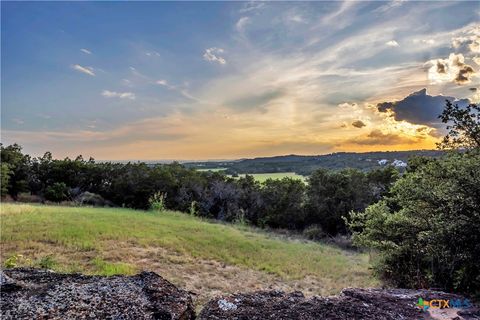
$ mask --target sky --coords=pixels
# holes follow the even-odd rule
[[[89,2],[9,2],[1,1],[1,140],[3,144],[20,143],[28,154],[41,155],[48,150],[57,158],[83,156],[103,160],[173,160],[228,159],[289,154],[323,154],[341,151],[359,151],[432,149],[446,130],[438,119],[447,98],[459,104],[476,103],[480,100],[480,7],[477,2],[412,2],[402,1],[380,2]]]

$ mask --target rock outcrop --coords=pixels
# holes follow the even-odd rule
[[[166,319],[180,319],[184,320],[195,319],[195,312],[191,297],[188,292],[181,290],[155,273],[151,272],[143,272],[134,276],[115,276],[107,277],[72,274],[60,274],[42,270],[41,269],[7,269],[0,275],[1,289],[1,319]]]
[[[229,319],[244,320],[265,320],[269,319],[276,320],[299,319],[303,320],[332,319],[342,320],[359,319],[377,320],[422,319],[480,319],[480,313],[478,309],[472,307],[459,309],[454,308],[421,310],[416,304],[419,297],[426,300],[435,299],[459,299],[464,302],[463,297],[451,294],[427,290],[379,289],[354,289],[350,288],[343,290],[339,296],[329,297],[319,297],[305,298],[301,291],[288,294],[277,291],[268,291],[245,294],[236,294],[212,300],[204,307],[199,316],[201,320]]]
[[[60,274],[44,270],[19,268],[0,271],[1,299],[0,305],[1,319],[133,319],[190,320],[196,317],[190,293],[177,288],[172,284],[153,272],[143,272],[134,276],[87,276],[76,274]],[[301,292],[286,293],[279,291],[265,291],[250,293],[240,293],[217,298],[209,301],[203,308],[197,319],[208,320],[230,319],[235,320],[284,320],[297,319],[301,320],[326,319],[346,320],[355,319],[381,320],[414,319],[439,319],[443,320],[480,319],[480,311],[461,296],[428,290],[378,289],[359,289],[347,288],[339,296],[306,298]],[[424,301],[450,300],[450,308],[440,309],[434,307],[422,309],[417,306],[420,297]]]

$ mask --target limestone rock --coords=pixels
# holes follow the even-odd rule
[[[279,291],[265,291],[246,294],[242,293],[222,297],[210,301],[202,310],[199,316],[201,320],[233,319],[238,320],[281,320],[294,319],[305,320],[330,319],[341,320],[362,319],[375,320],[424,319],[480,319],[480,313],[478,309],[473,307],[466,309],[441,309],[424,311],[417,307],[416,303],[420,297],[424,299],[464,299],[459,296],[440,292],[425,290],[381,289],[357,289],[349,288],[343,290],[339,296],[306,298],[301,292],[287,293]]]
[[[155,273],[151,272],[145,272],[132,276],[87,276],[76,274],[60,274],[44,270],[19,268],[3,270],[1,278],[2,282],[1,313],[1,319],[163,319],[177,319],[186,320],[195,319],[194,307],[190,295],[185,291],[179,289]]]

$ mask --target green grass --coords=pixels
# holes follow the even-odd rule
[[[114,274],[131,274],[139,271],[137,264],[123,248],[128,247],[139,251],[145,248],[161,248],[178,256],[187,256],[194,259],[213,260],[227,264],[270,273],[285,279],[299,279],[309,276],[324,279],[332,286],[368,286],[376,283],[369,272],[368,255],[342,251],[332,246],[306,241],[282,239],[272,234],[261,232],[245,227],[209,222],[177,212],[165,212],[157,213],[116,208],[100,208],[49,206],[21,204],[1,204],[1,252],[2,264],[15,254],[21,256],[14,264],[21,265],[39,265],[39,261],[60,271],[76,271],[88,273],[109,275]],[[115,258],[107,258],[107,252],[115,252]]]
[[[224,171],[228,168],[207,168],[205,169],[196,169],[197,171],[204,172],[210,171],[211,172],[217,172]]]
[[[299,175],[294,172],[280,172],[276,173],[256,173],[248,174],[254,177],[254,179],[260,182],[264,182],[268,179],[281,179],[285,177],[293,178],[301,180],[306,183],[306,177]],[[209,169],[196,169],[197,171],[204,172],[208,171],[215,172],[219,172],[224,171],[227,169],[225,168],[213,168]],[[243,177],[246,175],[244,174],[239,174],[239,177]],[[232,175],[227,175],[230,176]]]
[[[306,183],[306,177],[297,174],[293,172],[280,172],[278,173],[264,173],[248,174],[253,176],[256,181],[262,182],[266,181],[268,179],[281,179],[285,177],[287,177],[301,180]],[[244,174],[240,174],[239,176],[245,176]]]

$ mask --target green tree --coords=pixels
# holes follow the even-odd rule
[[[471,149],[480,148],[480,107],[476,104],[468,104],[465,108],[461,108],[458,104],[453,104],[447,100],[445,109],[439,117],[442,121],[442,122],[447,124],[448,133],[438,145],[439,148],[446,149],[458,149],[462,148],[467,149]]]
[[[3,163],[0,164],[1,172],[0,170],[1,176],[1,197],[3,197],[7,195],[8,193],[8,188],[11,171],[8,165],[9,164]]]
[[[66,184],[62,182],[57,182],[52,185],[53,186],[48,186],[45,191],[44,195],[46,200],[48,200],[56,202],[60,202],[68,199],[69,197],[69,190]]]
[[[452,153],[441,159],[432,160],[419,167],[414,171],[406,173],[394,186],[391,191],[391,196],[369,207],[363,212],[352,213],[349,226],[353,232],[354,244],[377,249],[381,257],[376,266],[377,271],[383,279],[401,287],[440,287],[446,290],[476,294],[480,294],[480,264],[478,260],[480,256],[480,155],[476,153]]]
[[[12,198],[16,200],[19,193],[22,192],[28,191],[28,184],[27,180],[29,176],[30,164],[30,156],[22,154],[22,147],[17,144],[13,144],[6,147],[1,146],[1,150],[0,155],[1,163],[9,166],[10,172],[8,181],[7,190],[8,194],[12,196]]]
[[[304,203],[305,195],[305,184],[300,180],[286,177],[282,179],[268,179],[264,182],[263,187],[261,192],[264,206],[263,213],[259,220],[259,224],[263,226],[268,226],[274,228],[299,229],[303,227],[305,219]]]
[[[307,188],[307,198],[306,209],[308,214],[307,219],[307,225],[320,225],[325,232],[331,235],[346,232],[346,228],[343,218],[348,216],[350,210],[362,210],[373,201],[375,194],[384,192],[383,189],[370,187],[367,175],[360,171],[355,169],[348,169],[337,172],[324,169],[316,170],[310,177]],[[371,175],[372,182],[379,186],[384,178],[379,173],[382,171],[377,171]]]

